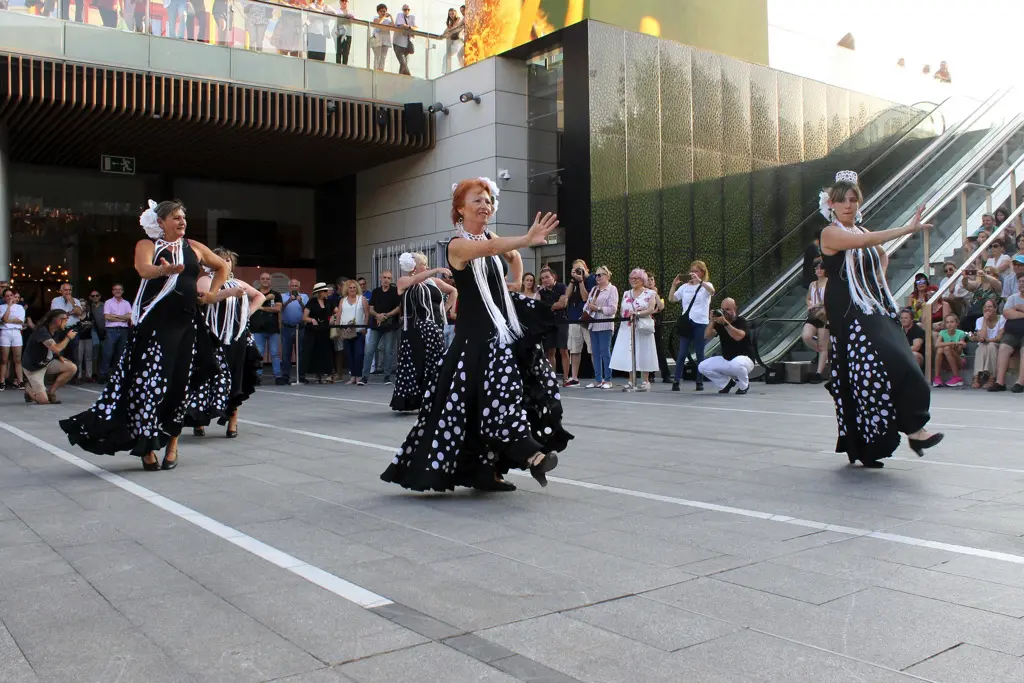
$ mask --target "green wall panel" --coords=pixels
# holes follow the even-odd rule
[[[660,75],[660,98],[662,141],[664,145],[679,145],[688,147],[692,145],[692,49],[687,46],[661,40],[659,65]]]

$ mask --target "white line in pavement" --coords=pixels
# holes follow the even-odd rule
[[[6,423],[0,422],[1,428],[69,463],[110,483],[263,559],[333,593],[346,600],[368,609],[393,604],[390,600],[310,564],[239,531],[135,483],[121,476],[108,471]]]
[[[958,554],[997,560],[1024,565],[1024,556],[978,548],[935,541],[874,530],[830,524],[783,515],[716,504],[582,481],[549,476],[549,481],[572,486],[661,502],[682,506],[771,521],[823,531],[831,531],[858,537],[869,537],[906,545],[942,550]],[[245,421],[256,426],[332,441],[358,445],[394,453],[395,447],[352,440],[316,432]],[[510,471],[513,475],[530,477],[528,472]]]

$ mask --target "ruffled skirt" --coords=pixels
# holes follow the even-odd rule
[[[421,408],[424,394],[433,383],[437,374],[445,350],[442,329],[432,322],[424,319],[417,319],[402,333],[395,379],[395,388],[390,404],[394,411],[416,411]]]
[[[510,345],[500,344],[495,337],[480,339],[458,333],[446,353],[435,381],[425,393],[418,419],[380,479],[413,490],[451,491],[458,486],[489,488],[497,475],[502,475],[512,468],[526,469],[528,459],[538,452],[558,452],[564,450],[573,436],[561,427],[562,411],[557,379],[547,360],[540,342],[550,323],[550,309],[521,297],[513,297],[521,323],[528,329],[528,336]]]
[[[219,364],[215,351],[216,343],[201,315],[181,309],[179,297],[169,297],[159,303],[129,335],[124,352],[100,396],[90,409],[58,422],[71,443],[93,453],[111,455],[124,451],[140,457],[163,448],[171,438],[179,435],[183,425],[190,395],[194,395],[218,372]]]

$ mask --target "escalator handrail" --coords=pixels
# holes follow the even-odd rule
[[[926,159],[937,152],[939,147],[944,147],[957,138],[960,130],[969,119],[973,119],[972,124],[1005,95],[1008,90],[995,92],[983,101],[970,115],[938,137],[910,162],[903,167],[885,186],[890,186],[893,180],[902,181]],[[747,315],[754,311],[782,285],[790,279],[802,266],[802,260],[798,260],[750,301],[740,314]],[[778,246],[819,214],[816,210],[802,221],[782,238],[719,290],[720,293],[744,276],[751,267],[774,250]],[[875,193],[862,206],[862,212],[871,207],[883,196]],[[942,104],[950,100],[946,99]]]
[[[970,177],[1001,147],[1024,126],[1024,114],[1018,114],[1000,129],[994,140],[989,142],[982,151],[976,153],[970,162],[966,164],[958,175],[959,178]],[[964,180],[962,180],[952,189],[937,193],[941,198],[922,216],[922,221],[926,223],[933,219],[950,203],[959,199],[960,192],[975,187],[990,190],[994,188]],[[884,245],[885,252],[891,255],[913,236],[908,233]],[[1020,163],[1019,159],[1011,168],[1016,168]],[[931,253],[928,258],[931,263]]]
[[[970,177],[1014,134],[1024,126],[1024,114],[1019,114],[1002,127],[995,135],[995,139],[986,144],[983,150],[974,154],[970,162],[965,165],[957,177],[961,178]],[[943,198],[924,214],[922,222],[927,223],[939,214],[949,203],[958,199],[961,192],[969,187],[976,186],[984,188],[989,187],[966,181],[961,181],[952,189],[938,194]],[[961,276],[962,272],[983,248],[979,247],[975,254],[964,262],[942,288],[929,299],[927,303],[932,303],[944,291]],[[1003,223],[984,244],[985,248],[993,241],[993,237],[1007,228],[1024,210],[1024,202]],[[908,234],[882,245],[887,255],[895,253],[912,235]],[[1011,170],[1024,165],[1024,155],[1012,165]],[[785,347],[783,353],[795,343],[795,339],[779,344]],[[929,263],[933,255],[927,254]]]

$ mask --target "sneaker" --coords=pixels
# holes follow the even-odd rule
[[[734,395],[744,395],[748,393],[749,387],[747,388],[739,389],[738,388]]]
[[[636,391],[639,392],[645,392],[649,391],[650,387],[650,382],[642,382],[637,386]]]
[[[1007,390],[1006,384],[1001,384],[993,382],[990,387],[986,387],[987,391],[992,392],[1003,392]]]
[[[962,377],[958,376],[953,376],[948,383],[947,386],[952,387],[961,387],[964,385],[964,381]]]
[[[1010,390],[1014,394],[1024,393],[1024,385],[1019,383],[1015,383]]]
[[[680,384],[677,382],[673,382],[671,389],[671,391],[676,392],[680,391]]]
[[[0,391],[5,391],[6,389],[6,384],[4,383],[0,383]]]
[[[591,382],[586,385],[585,388],[591,389],[596,388],[601,388],[601,383],[595,382]]]
[[[725,387],[718,391],[719,394],[728,394],[736,385],[736,381],[731,378]]]
[[[614,389],[613,383],[609,382],[605,382],[601,384],[600,388],[605,390],[609,390]]]
[[[580,381],[577,379],[569,379],[564,382],[563,387],[575,387],[580,385]]]
[[[704,385],[702,380],[698,380],[695,387],[695,391],[700,392],[704,391]]]
[[[275,380],[275,385],[280,386],[288,385],[289,383],[288,379],[284,377],[276,377]]]
[[[385,376],[384,380],[384,384],[387,385],[391,385],[392,383],[390,376]]]
[[[815,372],[808,375],[808,383],[815,384],[819,384],[823,382],[823,376],[819,373]]]
[[[368,380],[367,378],[363,377],[357,381],[357,386],[364,386],[367,384]]]
[[[944,387],[945,385],[941,377],[937,376],[933,378],[932,384],[934,388]]]

